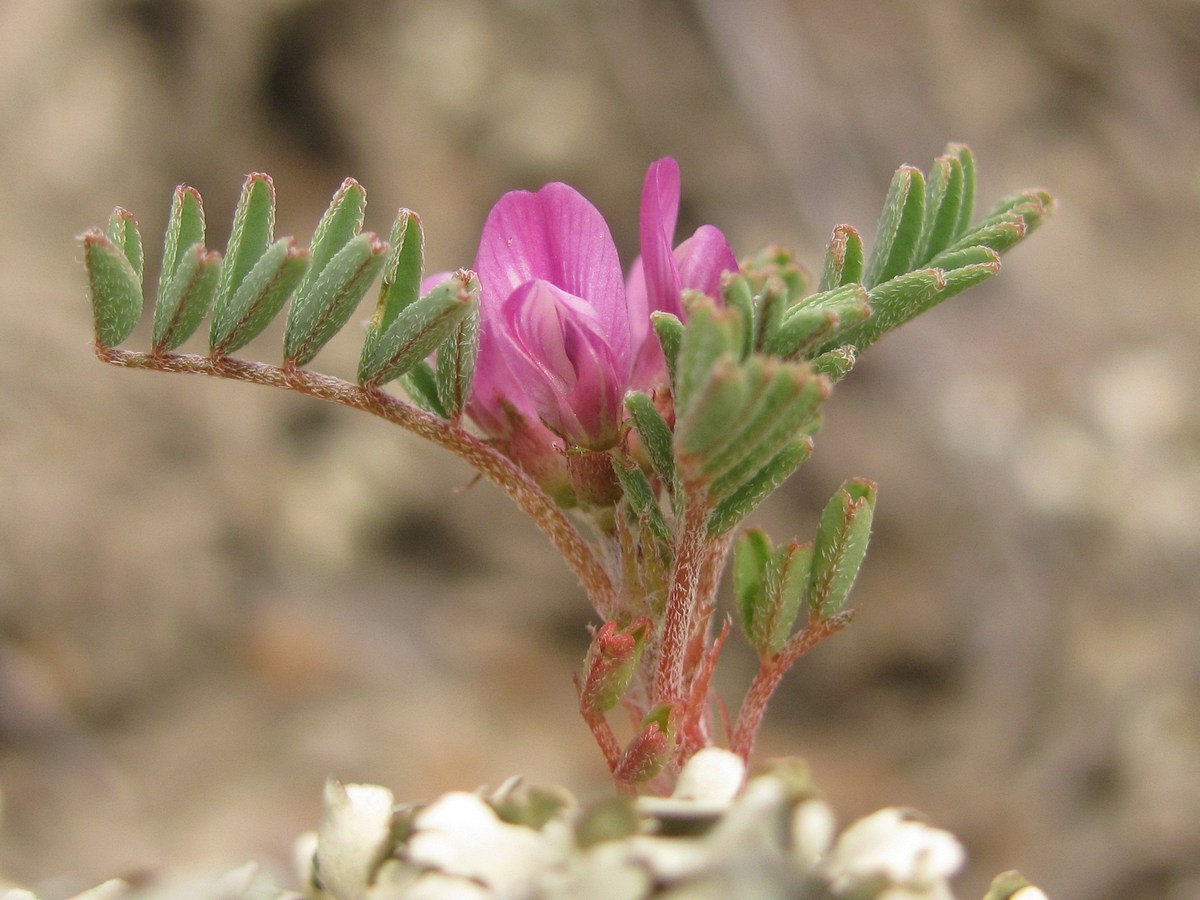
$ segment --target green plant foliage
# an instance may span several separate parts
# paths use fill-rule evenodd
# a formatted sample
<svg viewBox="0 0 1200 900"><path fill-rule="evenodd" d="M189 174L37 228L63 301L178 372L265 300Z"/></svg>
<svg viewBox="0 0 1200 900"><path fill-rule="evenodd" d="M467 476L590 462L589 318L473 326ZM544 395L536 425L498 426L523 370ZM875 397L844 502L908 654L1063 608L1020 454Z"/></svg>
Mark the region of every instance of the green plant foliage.
<svg viewBox="0 0 1200 900"><path fill-rule="evenodd" d="M366 202L365 192L355 179L346 179L336 193L317 227L309 249L310 266L299 285L289 311L284 339L284 358L296 365L306 365L332 337L345 325L383 266L388 246L372 234L360 234Z"/></svg>
<svg viewBox="0 0 1200 900"><path fill-rule="evenodd" d="M771 493L781 485L802 464L811 456L813 445L810 438L802 437L788 443L785 447L752 476L741 483L739 487L714 507L708 521L707 532L711 539L723 535L738 524Z"/></svg>
<svg viewBox="0 0 1200 900"><path fill-rule="evenodd" d="M827 345L852 328L866 321L874 313L868 292L861 284L851 283L846 285L810 296L786 312L773 332L764 336L762 347L764 352L787 359L808 359L815 348Z"/></svg>
<svg viewBox="0 0 1200 900"><path fill-rule="evenodd" d="M756 308L754 292L749 279L744 274L724 273L722 288L722 298L726 308L735 310L740 314L743 323L742 334L743 338L738 350L739 358L746 358L755 348L756 324Z"/></svg>
<svg viewBox="0 0 1200 900"><path fill-rule="evenodd" d="M166 290L160 295L155 307L152 338L154 351L161 354L175 349L183 343L196 331L210 307L218 287L223 261L219 253L206 251L202 243L195 243L184 253L167 282Z"/></svg>
<svg viewBox="0 0 1200 900"><path fill-rule="evenodd" d="M684 298L688 305L688 323L682 334L675 365L675 374L673 380L675 408L679 418L687 417L690 406L702 390L707 390L713 368L721 356L729 356L732 360L742 345L741 320L736 310L718 308L709 298L694 294Z"/></svg>
<svg viewBox="0 0 1200 900"><path fill-rule="evenodd" d="M863 281L869 287L888 280L909 271L914 263L921 239L925 216L925 186L923 174L913 166L902 166L894 175L877 229L876 237Z"/></svg>
<svg viewBox="0 0 1200 900"><path fill-rule="evenodd" d="M778 655L792 634L800 611L804 606L809 583L813 553L813 544L790 543L774 549L769 538L761 529L750 529L741 536L735 549L733 568L734 590L742 626L748 640L763 659L771 659Z"/></svg>
<svg viewBox="0 0 1200 900"><path fill-rule="evenodd" d="M210 352L215 356L227 355L241 348L259 334L283 308L308 269L309 257L307 249L298 247L293 238L281 238L260 255L251 269L238 283L235 291L227 298L218 297L210 331ZM223 273L228 270L231 261L227 255Z"/></svg>
<svg viewBox="0 0 1200 900"><path fill-rule="evenodd" d="M828 291L838 287L862 281L865 269L864 244L857 230L848 225L838 225L834 230L827 252L822 276L819 287L819 291Z"/></svg>
<svg viewBox="0 0 1200 900"><path fill-rule="evenodd" d="M424 260L424 233L419 216L409 210L401 208L398 213L389 238L391 250L384 268L382 283L375 316L370 327L372 331L382 332L387 330L400 312L417 301L421 294Z"/></svg>
<svg viewBox="0 0 1200 900"><path fill-rule="evenodd" d="M767 533L759 528L748 528L739 538L734 551L732 570L734 596L742 628L753 646L757 646L753 637L756 627L756 619L763 594L766 580L766 570L773 556L773 545Z"/></svg>
<svg viewBox="0 0 1200 900"><path fill-rule="evenodd" d="M822 353L813 359L811 365L815 372L826 377L831 385L835 384L847 375L853 367L857 359L856 348L852 345L848 344Z"/></svg>
<svg viewBox="0 0 1200 900"><path fill-rule="evenodd" d="M641 468L631 463L627 465L623 460L613 459L613 469L620 483L624 499L635 518L646 523L657 539L669 544L673 537L673 532L659 505L656 493L648 478Z"/></svg>
<svg viewBox="0 0 1200 900"><path fill-rule="evenodd" d="M651 397L639 392L630 392L626 395L625 402L633 426L644 449L652 468L666 489L675 492L677 476L673 445L673 432Z"/></svg>
<svg viewBox="0 0 1200 900"><path fill-rule="evenodd" d="M475 373L479 347L480 308L478 303L472 303L462 320L438 347L436 354L436 391L440 405L446 417L457 420L461 417L466 407Z"/></svg>
<svg viewBox="0 0 1200 900"><path fill-rule="evenodd" d="M297 302L305 298L325 269L350 241L359 235L363 224L366 204L366 192L354 178L346 178L334 194L329 206L316 227L309 249L312 261L309 270L296 292Z"/></svg>
<svg viewBox="0 0 1200 900"><path fill-rule="evenodd" d="M764 395L764 402L739 424L736 439L719 453L705 461L704 470L711 480L706 490L712 500L720 500L734 492L798 436L809 436L819 428L818 409L828 396L829 386L822 377L814 376L808 368L780 367L772 376Z"/></svg>
<svg viewBox="0 0 1200 900"><path fill-rule="evenodd" d="M472 272L460 271L418 300L400 310L386 329L369 330L359 363L359 381L363 386L378 387L405 374L436 349L478 304L479 290L478 278Z"/></svg>
<svg viewBox="0 0 1200 900"><path fill-rule="evenodd" d="M761 292L769 280L776 279L782 284L782 293L786 302L790 303L799 300L811 291L811 278L803 266L798 262L790 249L777 244L770 244L761 251L740 263L741 272L751 285L755 293Z"/></svg>
<svg viewBox="0 0 1200 900"><path fill-rule="evenodd" d="M140 286L144 276L144 255L142 242L136 219L132 214L118 206L110 217L105 234L113 244L123 252L137 278Z"/></svg>
<svg viewBox="0 0 1200 900"><path fill-rule="evenodd" d="M155 352L162 353L175 349L192 335L208 313L220 281L221 269L221 255L205 250L205 220L202 200L196 189L181 184L175 189L169 213L155 307L152 339Z"/></svg>
<svg viewBox="0 0 1200 900"><path fill-rule="evenodd" d="M273 183L268 175L254 172L246 178L236 209L230 237L225 252L225 262L217 298L215 315L222 316L224 307L231 303L236 292L272 243L275 217L275 195ZM185 246L181 238L176 244L180 247ZM197 240L203 240L203 231Z"/></svg>
<svg viewBox="0 0 1200 900"><path fill-rule="evenodd" d="M187 253L196 245L203 246L205 241L205 218L202 200L198 191L186 185L179 185L174 192L168 216L168 223L164 238L162 265L160 272L157 296L159 305L163 303L163 298L171 288L171 281ZM167 320L173 317L172 311L166 311L162 317Z"/></svg>
<svg viewBox="0 0 1200 900"><path fill-rule="evenodd" d="M660 311L656 311L650 314L651 324L659 341L664 355L670 381L674 385L677 380L677 362L684 331L684 326L680 319L672 314Z"/></svg>
<svg viewBox="0 0 1200 900"><path fill-rule="evenodd" d="M863 479L850 479L842 485L823 510L817 529L808 598L811 614L820 619L828 619L843 608L866 554L878 487L874 483Z"/></svg>
<svg viewBox="0 0 1200 900"><path fill-rule="evenodd" d="M363 233L348 240L327 263L317 277L303 281L290 308L284 338L285 358L297 365L306 365L347 322L382 268L388 247L373 234Z"/></svg>
<svg viewBox="0 0 1200 900"><path fill-rule="evenodd" d="M142 299L141 281L125 252L99 229L92 229L82 237L94 318L95 338L102 347L114 347L127 339L136 326L142 311Z"/></svg>
<svg viewBox="0 0 1200 900"><path fill-rule="evenodd" d="M421 360L399 378L406 393L419 407L444 419L450 418L447 410L442 405L438 394L436 374L433 367L425 360Z"/></svg>
<svg viewBox="0 0 1200 900"><path fill-rule="evenodd" d="M964 176L962 163L956 156L944 155L936 159L926 186L925 220L916 259L923 264L947 247L957 236L963 202Z"/></svg>

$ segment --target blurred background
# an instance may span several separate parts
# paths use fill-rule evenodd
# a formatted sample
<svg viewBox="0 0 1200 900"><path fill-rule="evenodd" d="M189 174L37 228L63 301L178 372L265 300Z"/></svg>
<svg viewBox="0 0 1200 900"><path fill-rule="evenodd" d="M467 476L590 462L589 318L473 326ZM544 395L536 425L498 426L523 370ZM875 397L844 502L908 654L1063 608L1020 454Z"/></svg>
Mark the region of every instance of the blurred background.
<svg viewBox="0 0 1200 900"><path fill-rule="evenodd" d="M873 550L855 593L856 623L796 667L773 704L759 755L804 755L844 822L883 805L912 805L963 838L971 857L960 895L978 897L995 871L1018 866L1057 898L1200 898L1200 428L1197 251L1200 246L1200 5L1193 0L894 0L256 0L1 0L0 46L0 873L57 897L115 875L176 873L259 858L286 865L293 837L316 823L324 777L381 782L410 800L520 774L594 797L606 789L601 758L575 712L569 675L584 653L589 609L567 569L506 499L452 458L377 420L265 389L106 368L94 360L77 235L121 204L140 217L152 285L171 189L186 180L206 197L211 246L222 246L244 173L270 171L279 190L279 232L307 240L332 191L351 173L369 190L368 227L385 233L399 205L423 214L431 270L471 264L485 212L504 190L565 180L605 212L627 261L636 253L637 204L645 165L666 153L682 162L682 234L707 221L721 226L741 254L780 240L818 268L832 225L848 221L870 236L893 169L906 161L926 168L948 140L969 142L981 167L980 205L1023 187L1047 186L1061 201L1055 218L1007 258L1002 276L883 341L836 392L813 462L756 516L777 539L811 534L819 508L845 476L881 482ZM315 361L319 370L352 378L358 348L351 327ZM734 703L752 669L739 647L726 652L725 693ZM242 354L276 359L277 331Z"/></svg>

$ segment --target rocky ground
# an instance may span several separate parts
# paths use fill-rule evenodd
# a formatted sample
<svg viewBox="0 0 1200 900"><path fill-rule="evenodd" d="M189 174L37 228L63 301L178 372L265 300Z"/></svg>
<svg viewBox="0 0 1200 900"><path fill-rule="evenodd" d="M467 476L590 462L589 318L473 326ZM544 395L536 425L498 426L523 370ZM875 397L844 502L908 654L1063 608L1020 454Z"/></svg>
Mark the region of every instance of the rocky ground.
<svg viewBox="0 0 1200 900"><path fill-rule="evenodd" d="M591 795L604 789L600 760L573 708L569 673L584 651L588 611L569 574L505 499L453 460L374 420L259 389L121 371L94 362L76 235L120 204L136 211L151 246L161 233L171 188L184 179L204 192L214 244L221 244L243 174L270 171L280 192L279 230L305 239L339 180L353 173L370 191L369 227L383 231L401 204L422 213L433 267L469 265L485 211L504 189L568 180L605 210L627 259L635 252L638 190L646 163L670 152L684 168L684 228L714 221L743 253L778 239L817 265L832 225L848 221L870 233L892 170L903 161L926 166L948 139L970 142L981 165L983 202L1032 184L1052 188L1062 204L1051 224L1008 258L1002 277L882 343L837 393L813 461L759 517L777 537L808 533L832 488L855 473L881 482L874 549L856 592L857 622L796 669L773 706L762 754L803 754L845 819L885 805L910 804L963 837L973 858L961 894L978 895L992 872L1017 865L1061 900L1195 897L1200 890L1200 609L1200 402L1198 398L1200 177L1200 7L1187 0L838 1L644 0L8 0L0 11L0 873L57 897L108 876L287 858L293 836L315 823L325 775L383 783L408 798L522 774ZM351 375L357 348L347 333L316 361L321 371ZM734 692L749 663L730 651L725 676ZM266 337L249 349L263 359L276 352Z"/></svg>

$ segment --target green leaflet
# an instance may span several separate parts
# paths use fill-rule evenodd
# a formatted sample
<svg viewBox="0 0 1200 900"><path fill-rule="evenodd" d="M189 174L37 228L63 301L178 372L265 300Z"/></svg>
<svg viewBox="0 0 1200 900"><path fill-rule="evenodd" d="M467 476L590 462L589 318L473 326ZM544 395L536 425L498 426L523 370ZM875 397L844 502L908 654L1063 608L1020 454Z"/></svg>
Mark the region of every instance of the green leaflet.
<svg viewBox="0 0 1200 900"><path fill-rule="evenodd" d="M974 159L971 149L964 144L952 143L945 148L944 154L957 159L963 171L963 179L962 198L954 233L956 239L965 233L969 227L974 211L977 177Z"/></svg>
<svg viewBox="0 0 1200 900"><path fill-rule="evenodd" d="M754 637L766 578L766 569L773 555L773 548L769 536L761 528L749 528L739 537L734 551L732 567L733 589L741 626L752 646L758 647Z"/></svg>
<svg viewBox="0 0 1200 900"><path fill-rule="evenodd" d="M964 176L961 162L956 156L944 155L935 160L927 185L924 227L915 263L924 264L951 244L957 234L963 200Z"/></svg>
<svg viewBox="0 0 1200 900"><path fill-rule="evenodd" d="M872 315L860 325L839 334L834 338L820 346L819 352L824 352L838 345L851 344L860 353L883 334L902 324L931 306L939 291L945 284L943 271L939 269L924 269L904 274L871 288L868 294Z"/></svg>
<svg viewBox="0 0 1200 900"><path fill-rule="evenodd" d="M655 473L669 491L674 492L677 475L673 446L673 433L651 398L642 392L630 391L625 395L625 405L633 425Z"/></svg>
<svg viewBox="0 0 1200 900"><path fill-rule="evenodd" d="M143 303L141 281L125 253L98 228L89 231L82 237L93 311L95 338L102 347L114 347L129 337L140 319Z"/></svg>
<svg viewBox="0 0 1200 900"><path fill-rule="evenodd" d="M867 291L861 284L852 283L844 286L810 296L788 312L763 347L764 351L785 359L805 359L819 346L827 345L839 335L863 322L872 315Z"/></svg>
<svg viewBox="0 0 1200 900"><path fill-rule="evenodd" d="M705 390L718 359L725 355L733 356L741 345L740 335L735 331L740 325L740 318L736 312L717 308L714 303L701 295L691 305L687 326L683 331L675 366L674 388L677 417L686 417L689 407L700 391Z"/></svg>
<svg viewBox="0 0 1200 900"><path fill-rule="evenodd" d="M790 443L772 459L728 497L717 504L710 516L707 528L709 539L718 537L737 525L769 494L779 487L812 453L812 442L810 438L804 437Z"/></svg>
<svg viewBox="0 0 1200 900"><path fill-rule="evenodd" d="M366 199L365 190L354 178L346 178L334 195L329 206L316 227L309 249L311 260L310 267L296 292L296 303L302 303L326 268L350 241L359 235L365 214Z"/></svg>
<svg viewBox="0 0 1200 900"><path fill-rule="evenodd" d="M162 266L160 271L156 307L156 322L160 315L158 309L171 287L171 282L184 258L198 244L203 246L205 241L205 218L201 196L193 187L183 184L177 186L172 198L164 240ZM165 320L174 318L175 310L168 310L161 314Z"/></svg>
<svg viewBox="0 0 1200 900"><path fill-rule="evenodd" d="M722 296L725 308L736 309L743 319L743 339L739 348L739 358L744 359L755 349L756 317L755 300L750 281L743 275L726 272L722 279Z"/></svg>
<svg viewBox="0 0 1200 900"><path fill-rule="evenodd" d="M707 490L710 500L722 502L755 478L765 465L791 443L801 437L811 437L819 425L818 412L821 404L829 395L829 383L820 377L810 377L808 370L789 367L780 372L773 387L783 387L784 391L777 391L773 404L764 404L763 411L767 413L747 422L741 434L741 439L733 448L736 452L725 455L708 466L705 473L710 480Z"/></svg>
<svg viewBox="0 0 1200 900"><path fill-rule="evenodd" d="M300 366L307 364L332 337L346 324L383 265L388 247L373 234L365 233L352 238L329 260L315 279L304 278L288 313L284 342L284 358Z"/></svg>
<svg viewBox="0 0 1200 900"><path fill-rule="evenodd" d="M864 270L864 250L862 240L857 230L848 225L840 225L834 228L832 237L828 247L822 276L819 286L819 291L829 291L838 287L862 281Z"/></svg>
<svg viewBox="0 0 1200 900"><path fill-rule="evenodd" d="M451 333L478 302L478 280L472 272L460 271L427 294L400 311L386 329L369 329L360 359L358 376L360 384L368 387L378 387L404 374L429 355Z"/></svg>
<svg viewBox="0 0 1200 900"><path fill-rule="evenodd" d="M1013 194L999 202L979 224L967 230L948 248L947 252L962 250L979 245L987 247L999 253L1005 252L1023 239L1040 225L1054 208L1053 198L1043 190ZM932 264L941 265L940 257L936 257Z"/></svg>
<svg viewBox="0 0 1200 900"><path fill-rule="evenodd" d="M684 334L684 326L680 319L672 314L660 311L654 311L650 317L652 326L659 341L663 352L669 377L673 390L677 391L677 361Z"/></svg>
<svg viewBox="0 0 1200 900"><path fill-rule="evenodd" d="M216 303L216 315L221 315L223 307L230 303L234 295L271 244L273 237L275 210L274 186L269 176L261 173L253 173L247 177L235 211L233 225L225 254L225 261Z"/></svg>
<svg viewBox="0 0 1200 900"><path fill-rule="evenodd" d="M315 230L309 247L310 265L297 288L288 314L284 340L284 358L295 365L306 365L346 323L381 266L386 246L373 235L360 235L366 204L365 190L354 178L346 178L338 188Z"/></svg>
<svg viewBox="0 0 1200 900"><path fill-rule="evenodd" d="M808 378L807 370L794 366L786 366L766 357L757 356L740 365L738 369L746 386L744 402L738 407L736 418L719 424L716 430L719 441L694 452L684 441L680 455L703 456L696 461L700 471L711 478L748 454L765 433L774 429L786 410L802 390Z"/></svg>
<svg viewBox="0 0 1200 900"><path fill-rule="evenodd" d="M644 472L634 463L614 458L612 467L621 485L624 500L638 520L645 521L653 533L661 541L668 544L673 540L673 532L666 520L660 507L654 490Z"/></svg>
<svg viewBox="0 0 1200 900"><path fill-rule="evenodd" d="M820 619L828 619L842 610L866 554L878 486L864 479L851 479L844 483L825 507L818 524L808 597L811 614Z"/></svg>
<svg viewBox="0 0 1200 900"><path fill-rule="evenodd" d="M913 166L902 166L894 175L879 223L870 261L863 281L869 287L885 282L910 270L915 260L924 224L925 185L922 173Z"/></svg>
<svg viewBox="0 0 1200 900"><path fill-rule="evenodd" d="M815 373L825 376L831 384L835 384L845 377L853 367L857 357L854 345L845 345L825 351L811 360L811 365Z"/></svg>
<svg viewBox="0 0 1200 900"><path fill-rule="evenodd" d="M210 350L214 356L227 355L242 347L260 333L281 310L307 270L309 262L308 250L297 246L293 238L284 238L269 247L240 281L235 292L223 301L219 296L210 329ZM227 257L221 279L222 286L228 281L223 275L231 263Z"/></svg>
<svg viewBox="0 0 1200 900"><path fill-rule="evenodd" d="M416 302L420 298L424 259L424 239L423 230L419 216L410 210L401 208L398 213L390 234L391 252L384 267L383 279L375 315L371 325L372 330L382 332L387 330L401 311Z"/></svg>
<svg viewBox="0 0 1200 900"><path fill-rule="evenodd" d="M753 397L761 387L762 376L760 363L756 357L752 359L753 365L743 366L736 362L731 354L719 359L710 369L707 384L693 390L695 394L682 416L677 419L675 434L676 455L684 469L683 475L686 481L697 473L691 462L702 462L708 452L728 440L731 431Z"/></svg>
<svg viewBox="0 0 1200 900"><path fill-rule="evenodd" d="M936 305L997 274L1000 270L1000 261L997 252L985 246L975 246L960 250L947 250L934 259L948 267L924 269L900 276L869 291L872 316L859 326L838 333L834 339L823 344L820 349L825 353L839 344L851 344L860 352L885 333L894 329Z"/></svg>
<svg viewBox="0 0 1200 900"><path fill-rule="evenodd" d="M222 261L219 253L206 251L202 244L196 243L184 253L155 306L152 338L154 351L158 353L170 352L182 344L196 331L210 307L219 283Z"/></svg>
<svg viewBox="0 0 1200 900"><path fill-rule="evenodd" d="M809 275L796 259L792 251L778 244L769 244L763 250L741 263L742 275L749 281L753 293L761 293L767 282L773 279L781 283L783 287L782 293L788 303L794 302L805 296L811 289Z"/></svg>
<svg viewBox="0 0 1200 900"><path fill-rule="evenodd" d="M135 217L125 209L117 207L110 216L106 235L113 244L124 253L141 286L143 278L144 266L144 255L141 237Z"/></svg>
<svg viewBox="0 0 1200 900"><path fill-rule="evenodd" d="M478 303L473 303L462 320L437 348L436 371L436 391L440 404L450 419L459 420L466 406L475 374L479 345L480 308ZM479 289L477 277L472 274L473 284L469 284L468 289L478 295Z"/></svg>
<svg viewBox="0 0 1200 900"><path fill-rule="evenodd" d="M753 343L756 348L763 349L773 344L791 305L785 283L777 278L768 278L755 297L756 309L752 324L754 328Z"/></svg>
<svg viewBox="0 0 1200 900"><path fill-rule="evenodd" d="M448 412L442 405L437 393L436 375L432 366L425 360L421 360L400 377L400 381L407 394L419 407L444 419L450 419Z"/></svg>
<svg viewBox="0 0 1200 900"><path fill-rule="evenodd" d="M761 654L774 656L780 652L792 634L800 609L805 605L813 556L812 543L800 544L794 541L777 549L766 566L761 603L755 622L756 639L753 643Z"/></svg>
<svg viewBox="0 0 1200 900"><path fill-rule="evenodd" d="M1014 212L1006 212L987 221L971 229L941 254L934 257L931 263L939 266L943 257L979 246L986 247L1000 253L1011 248L1026 236L1028 229L1025 219L1019 214Z"/></svg>
<svg viewBox="0 0 1200 900"><path fill-rule="evenodd" d="M763 659L769 659L778 655L792 635L800 609L804 606L810 578L813 550L812 543L800 544L794 541L774 549L769 538L761 529L750 529L741 536L735 550L733 566L734 591L743 629L749 641Z"/></svg>

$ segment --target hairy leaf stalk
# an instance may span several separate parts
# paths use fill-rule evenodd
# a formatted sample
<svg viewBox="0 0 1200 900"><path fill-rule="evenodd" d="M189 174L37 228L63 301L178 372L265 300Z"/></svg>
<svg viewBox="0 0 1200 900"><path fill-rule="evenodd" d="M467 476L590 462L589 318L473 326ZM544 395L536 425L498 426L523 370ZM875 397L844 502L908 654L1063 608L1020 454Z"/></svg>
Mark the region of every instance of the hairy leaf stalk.
<svg viewBox="0 0 1200 900"><path fill-rule="evenodd" d="M189 354L150 354L107 347L97 342L95 352L102 361L120 367L212 376L295 391L312 397L367 412L399 426L454 453L503 490L539 526L576 575L587 593L599 605L613 606L616 599L613 583L590 545L562 511L519 467L479 438L448 421L441 419L377 388L368 388L296 367L281 367L229 357L212 358Z"/></svg>

